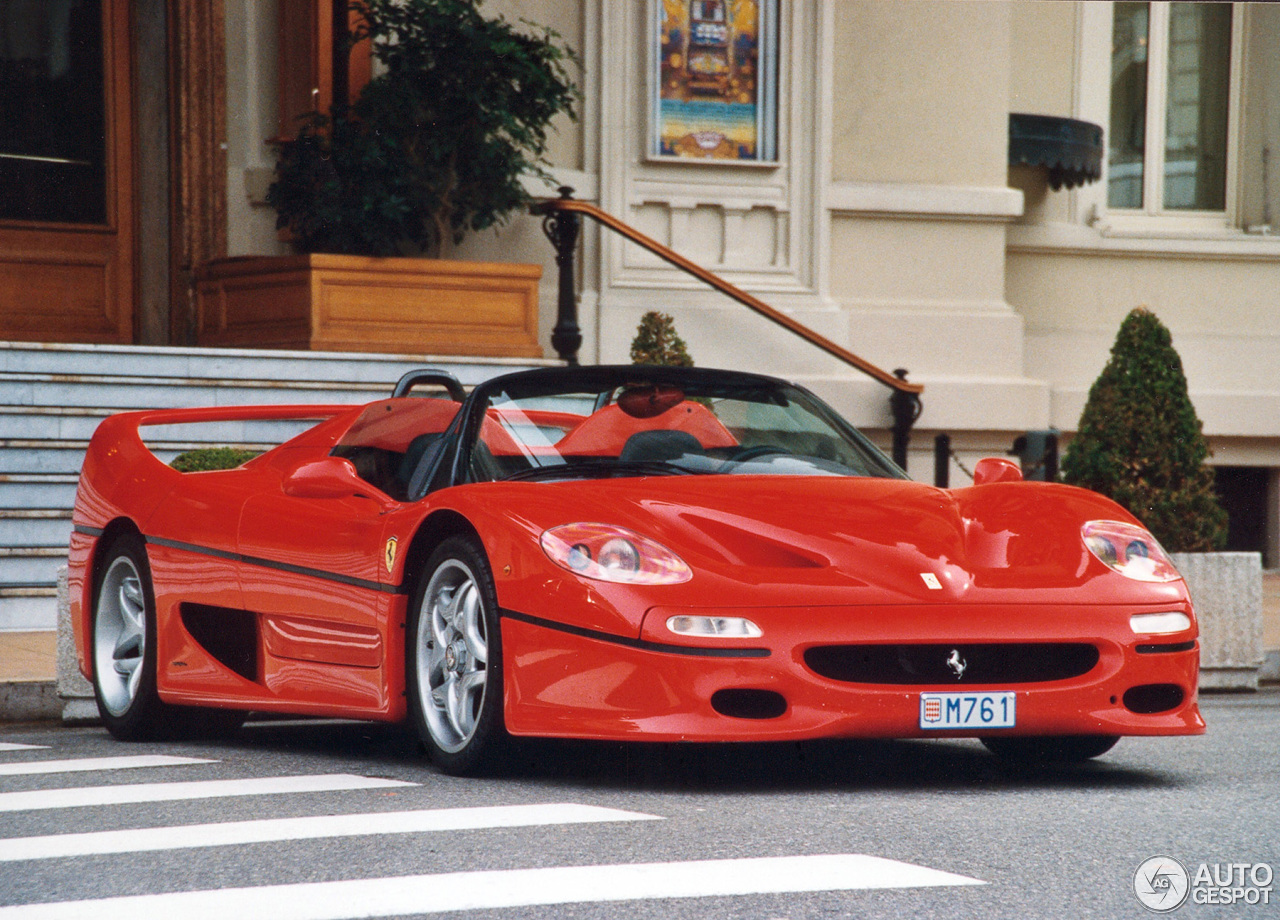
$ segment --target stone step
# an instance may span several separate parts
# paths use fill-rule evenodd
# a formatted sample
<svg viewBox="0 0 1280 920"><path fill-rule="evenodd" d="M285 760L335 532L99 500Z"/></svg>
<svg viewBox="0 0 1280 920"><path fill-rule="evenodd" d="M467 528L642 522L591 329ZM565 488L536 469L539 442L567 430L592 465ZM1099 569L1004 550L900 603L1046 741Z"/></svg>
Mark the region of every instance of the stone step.
<svg viewBox="0 0 1280 920"><path fill-rule="evenodd" d="M61 440L87 442L103 419L123 409L90 408L49 411L49 407L0 407L0 439L44 441ZM171 441L184 441L210 444L233 443L281 443L313 425L315 421L259 420L148 427L143 429L144 438Z"/></svg>
<svg viewBox="0 0 1280 920"><path fill-rule="evenodd" d="M56 587L58 567L67 563L68 549L63 547L0 547L0 589L15 589L51 588Z"/></svg>
<svg viewBox="0 0 1280 920"><path fill-rule="evenodd" d="M268 349L222 349L110 345L50 345L35 343L0 342L0 375L24 374L65 375L147 376L220 380L346 382L390 386L407 370L422 367L438 367L452 374L469 387L500 373L529 367L560 364L553 360L505 359L349 352L304 352Z"/></svg>
<svg viewBox="0 0 1280 920"><path fill-rule="evenodd" d="M6 509L0 517L0 547L65 547L70 539L72 514L68 509Z"/></svg>
<svg viewBox="0 0 1280 920"><path fill-rule="evenodd" d="M68 441L12 441L0 440L0 471L11 474L51 474L78 475L88 446L88 442ZM259 442L234 439L214 439L210 441L183 441L175 442L148 440L147 445L164 463L169 463L180 453L213 445L239 447L262 452L275 446L280 442Z"/></svg>
<svg viewBox="0 0 1280 920"><path fill-rule="evenodd" d="M182 378L25 374L0 374L0 406L84 406L122 411L140 408L179 408L199 406L233 406L288 403L305 404L342 404L367 402L389 395L395 381L379 383L329 383L305 381L234 381Z"/></svg>
<svg viewBox="0 0 1280 920"><path fill-rule="evenodd" d="M56 628L57 618L57 587L24 588L0 587L0 631L52 630Z"/></svg>
<svg viewBox="0 0 1280 920"><path fill-rule="evenodd" d="M87 441L102 419L117 410L98 408L34 406L0 406L0 438L63 439Z"/></svg>
<svg viewBox="0 0 1280 920"><path fill-rule="evenodd" d="M0 474L0 512L8 510L50 508L62 508L69 509L73 507L79 475L63 474Z"/></svg>

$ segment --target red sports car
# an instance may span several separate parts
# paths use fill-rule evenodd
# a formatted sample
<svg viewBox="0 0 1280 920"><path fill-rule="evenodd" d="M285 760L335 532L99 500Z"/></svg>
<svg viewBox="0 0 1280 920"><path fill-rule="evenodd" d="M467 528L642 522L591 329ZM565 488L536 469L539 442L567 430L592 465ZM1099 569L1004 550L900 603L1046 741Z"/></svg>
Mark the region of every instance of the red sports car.
<svg viewBox="0 0 1280 920"><path fill-rule="evenodd" d="M1158 544L1131 515L1100 495L1059 484L1026 482L1006 459L982 460L973 487L945 491L913 482L812 393L773 378L735 372L648 367L538 369L496 378L466 394L450 380L448 399L406 395L407 377L392 398L356 407L264 407L142 411L109 417L93 437L81 476L71 546L71 606L81 669L94 683L103 721L121 739L149 738L177 727L226 730L254 711L413 722L438 766L461 774L499 763L513 736L708 741L869 737L977 737L998 754L1019 759L1084 759L1107 751L1119 736L1203 733L1197 702L1198 630L1186 586ZM296 437L232 470L182 473L157 460L139 434L149 426L284 418L323 419Z"/></svg>

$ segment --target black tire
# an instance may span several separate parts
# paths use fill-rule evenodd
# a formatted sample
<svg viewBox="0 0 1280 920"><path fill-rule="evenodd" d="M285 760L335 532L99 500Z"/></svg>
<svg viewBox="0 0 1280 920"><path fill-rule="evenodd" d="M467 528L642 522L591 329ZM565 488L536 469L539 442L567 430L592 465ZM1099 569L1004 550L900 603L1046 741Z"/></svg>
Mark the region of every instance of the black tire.
<svg viewBox="0 0 1280 920"><path fill-rule="evenodd" d="M127 532L114 538L104 551L102 564L97 569L91 647L93 682L99 713L106 728L118 740L134 742L173 738L227 737L239 729L248 714L244 711L176 706L160 701L157 691L157 635L154 594L148 558L141 537Z"/></svg>
<svg viewBox="0 0 1280 920"><path fill-rule="evenodd" d="M989 737L980 740L992 753L1009 762L1028 765L1049 764L1080 763L1102 755L1114 747L1119 740L1119 736L1092 735L1072 736Z"/></svg>
<svg viewBox="0 0 1280 920"><path fill-rule="evenodd" d="M471 775L492 771L503 764L510 742L503 719L502 652L497 600L491 572L482 549L471 539L457 535L444 541L432 554L416 587L408 614L406 652L406 691L411 719L433 763L450 775Z"/></svg>
<svg viewBox="0 0 1280 920"><path fill-rule="evenodd" d="M157 738L173 723L173 711L159 699L156 689L156 669L157 663L155 606L150 569L143 541L135 533L118 535L105 549L96 579L91 646L95 695L103 723L113 736L122 741L142 741Z"/></svg>

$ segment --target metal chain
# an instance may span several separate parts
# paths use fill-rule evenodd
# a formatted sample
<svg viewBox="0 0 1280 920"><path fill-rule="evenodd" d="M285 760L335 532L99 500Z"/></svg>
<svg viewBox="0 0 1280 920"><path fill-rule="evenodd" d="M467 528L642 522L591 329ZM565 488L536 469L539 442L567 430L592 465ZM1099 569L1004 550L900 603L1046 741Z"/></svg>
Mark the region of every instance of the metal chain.
<svg viewBox="0 0 1280 920"><path fill-rule="evenodd" d="M949 456L951 461L967 476L972 480L974 476L973 472L965 466L954 449L949 449Z"/></svg>

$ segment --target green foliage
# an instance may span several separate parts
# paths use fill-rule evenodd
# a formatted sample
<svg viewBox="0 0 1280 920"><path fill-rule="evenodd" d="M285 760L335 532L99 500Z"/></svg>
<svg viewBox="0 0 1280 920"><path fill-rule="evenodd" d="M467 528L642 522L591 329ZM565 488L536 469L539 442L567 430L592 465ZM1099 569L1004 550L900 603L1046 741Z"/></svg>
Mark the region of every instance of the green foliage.
<svg viewBox="0 0 1280 920"><path fill-rule="evenodd" d="M335 105L329 114L315 113L303 119L295 139L284 143L267 201L278 211L277 227L289 229L300 251L382 256L399 254L409 245L437 255L443 243L499 224L530 200L520 180L527 173L552 181L545 168L549 124L560 113L573 117L578 92L567 70L577 59L555 32L527 24L519 31L503 19L487 19L478 11L480 0L357 0L352 4L362 17L351 39L372 41L372 55L382 65L351 106Z"/></svg>
<svg viewBox="0 0 1280 920"><path fill-rule="evenodd" d="M259 455L260 451L226 447L196 448L180 454L171 461L170 466L181 472L194 472L233 469Z"/></svg>
<svg viewBox="0 0 1280 920"><path fill-rule="evenodd" d="M630 354L632 364L686 367L692 367L694 363L682 338L676 333L673 316L655 311L649 311L643 315L631 345Z"/></svg>
<svg viewBox="0 0 1280 920"><path fill-rule="evenodd" d="M1180 552L1220 550L1226 539L1226 516L1214 494L1212 469L1205 463L1210 453L1190 397L1182 365L1167 328L1146 308L1137 308L1122 322L1108 362L1091 389L1075 436L1065 453L1062 464L1065 481L1108 495L1140 519L1169 551Z"/></svg>

